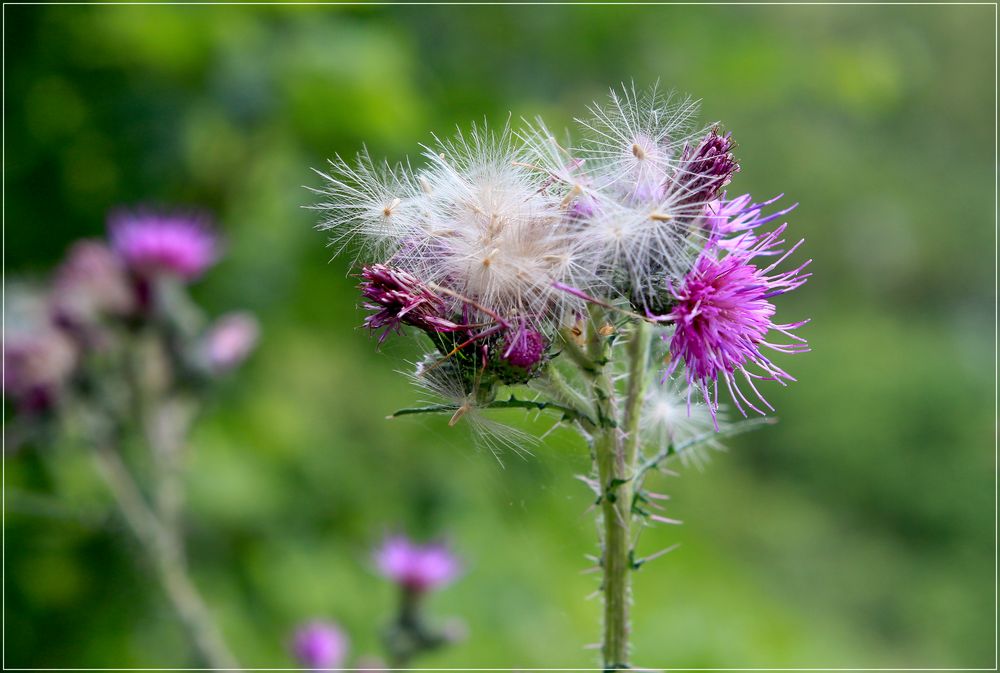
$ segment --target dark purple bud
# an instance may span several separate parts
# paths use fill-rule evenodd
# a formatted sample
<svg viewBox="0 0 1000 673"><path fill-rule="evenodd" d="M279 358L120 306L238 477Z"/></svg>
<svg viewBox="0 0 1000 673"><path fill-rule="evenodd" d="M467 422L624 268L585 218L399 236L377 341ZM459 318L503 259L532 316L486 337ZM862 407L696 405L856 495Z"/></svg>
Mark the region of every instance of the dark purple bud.
<svg viewBox="0 0 1000 673"><path fill-rule="evenodd" d="M544 360L549 343L541 333L524 326L506 332L500 343L500 348L494 371L503 382L511 384L516 383L525 383L537 374Z"/></svg>
<svg viewBox="0 0 1000 673"><path fill-rule="evenodd" d="M730 132L722 136L713 128L695 148L686 147L682 153L677 170L672 180L670 190L678 196L678 205L703 204L717 197L724 186L728 184L733 176L740 168L732 153L733 144Z"/></svg>
<svg viewBox="0 0 1000 673"><path fill-rule="evenodd" d="M527 328L510 332L505 340L504 349L501 356L503 360L512 366L528 370L536 366L543 358L547 345L547 341L539 332Z"/></svg>

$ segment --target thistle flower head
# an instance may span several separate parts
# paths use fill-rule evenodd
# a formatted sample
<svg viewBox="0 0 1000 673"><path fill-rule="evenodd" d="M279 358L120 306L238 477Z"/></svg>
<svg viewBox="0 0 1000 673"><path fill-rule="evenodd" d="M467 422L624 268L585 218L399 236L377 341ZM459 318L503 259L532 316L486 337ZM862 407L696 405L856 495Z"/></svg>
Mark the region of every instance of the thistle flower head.
<svg viewBox="0 0 1000 673"><path fill-rule="evenodd" d="M374 554L375 561L379 571L382 575L410 591L420 593L443 586L453 581L458 575L460 568L457 557L443 544L433 543L422 545L413 542L404 536L397 535L386 538Z"/></svg>
<svg viewBox="0 0 1000 673"><path fill-rule="evenodd" d="M332 669L339 668L343 663L346 657L348 648L348 639L342 630L334 623L316 620L302 625L294 633L291 645L292 654L299 663L304 667L312 669Z"/></svg>
<svg viewBox="0 0 1000 673"><path fill-rule="evenodd" d="M774 322L775 307L770 300L803 284L809 275L801 273L809 261L790 271L774 272L775 267L793 252L801 242L793 246L768 267L760 268L753 261L759 255L774 254L783 241L777 239L784 230L784 225L763 237L748 250L727 252L719 258L711 247L703 254L680 286L673 293L675 303L668 317L676 326L670 344L672 362L668 375L683 361L688 384L699 389L713 412L718 408L717 385L720 378L724 381L738 410L745 416L744 405L761 414L765 413L745 396L737 384L735 373L740 373L763 406L773 409L758 391L753 380L773 380L781 383L794 379L765 356L761 347L784 353L796 353L808 350L804 340L791 332L805 322L782 324ZM780 344L767 340L772 330L793 340L792 344ZM756 366L756 374L746 367ZM713 382L713 393L708 386Z"/></svg>
<svg viewBox="0 0 1000 673"><path fill-rule="evenodd" d="M764 213L777 199L755 203L748 194L729 199L724 191L739 168L732 136L717 124L697 125L698 101L652 90L640 95L633 86L612 91L608 105L591 107L591 118L578 121L585 137L581 143L559 142L540 119L515 133L507 126L497 133L481 126L425 148L423 167L375 165L364 151L355 167L336 159L317 207L327 214L320 228L331 231L334 246L360 238L363 252L376 253L380 262L363 268L362 292L372 313L364 324L381 331L380 340L407 324L423 330L439 352L419 367L414 381L446 400L430 410L456 409L450 424L464 418L486 438L494 434L476 411L494 406L500 385L522 384L546 377L549 346L587 314L588 303L638 318L671 324L669 377L683 364L689 390L697 388L716 424L718 378L726 383L740 412L761 410L744 395L734 379L739 372L765 408L753 379L791 380L761 352L763 348L792 353L805 350L804 342L790 333L802 323L777 324L770 299L805 282L804 265L790 272L773 271L797 246L782 250L784 225L766 234L762 226L791 210ZM506 427L499 444L516 447L525 439ZM773 343L770 332L785 334L794 344ZM662 399L648 413L663 421ZM779 260L768 267L756 260L774 257Z"/></svg>
<svg viewBox="0 0 1000 673"><path fill-rule="evenodd" d="M361 168L348 170L339 160L322 194L333 198L317 207L329 213L321 228L332 230L335 242L360 237L384 252L389 265L420 280L425 287L443 287L463 301L470 324L518 318L545 326L560 319L570 308L581 308L581 301L553 288L556 281L573 281L581 273L559 202L542 189L545 175L527 166L514 146L509 127L498 133L476 127L425 151L427 165L414 174L405 168L388 179L387 174ZM389 207L378 209L388 199Z"/></svg>
<svg viewBox="0 0 1000 673"><path fill-rule="evenodd" d="M605 106L594 105L590 107L591 119L576 119L588 135L578 154L584 160L597 188L618 199L633 203L654 202L661 200L668 186L670 176L676 169L680 151L698 134L695 122L699 103L689 98L681 98L672 93L662 93L656 85L645 93L638 93L633 83L630 87L622 86L620 91L612 89L608 102Z"/></svg>
<svg viewBox="0 0 1000 673"><path fill-rule="evenodd" d="M655 88L645 95L636 94L634 87L612 92L609 106L592 108L593 118L579 121L588 139L571 153L572 159L563 159L541 124L528 135L528 149L563 191L549 189L574 207L578 223L574 243L580 263L603 285L628 298L637 310L659 313L666 304L664 279L679 281L690 268L710 235L702 225L705 204L715 199L739 167L732 154L732 136L720 133L715 125L703 131L694 125L698 102L659 93ZM567 168L582 165L582 175L576 177Z"/></svg>
<svg viewBox="0 0 1000 673"><path fill-rule="evenodd" d="M194 280L217 260L219 252L218 238L210 228L204 215L161 212L142 210L120 210L110 214L108 227L111 243L114 250L124 261L131 271L142 277L172 276L185 281Z"/></svg>

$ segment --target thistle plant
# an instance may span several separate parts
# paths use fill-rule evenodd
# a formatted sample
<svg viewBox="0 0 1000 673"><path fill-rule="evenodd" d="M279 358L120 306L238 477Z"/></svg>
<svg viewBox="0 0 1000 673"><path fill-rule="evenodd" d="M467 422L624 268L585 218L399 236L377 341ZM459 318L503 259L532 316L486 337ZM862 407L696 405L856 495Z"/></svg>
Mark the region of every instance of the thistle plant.
<svg viewBox="0 0 1000 673"><path fill-rule="evenodd" d="M677 458L696 458L700 449L767 419L728 421L735 414L720 400L719 385L739 416L763 416L773 409L760 390L765 382L784 385L794 380L770 355L806 352L807 344L796 332L803 322L777 322L775 300L806 282L808 263L787 262L802 242L786 243L785 224L769 227L793 208L777 208L778 197L756 202L750 195L730 196L725 188L739 169L732 136L717 124L697 125L697 102L655 89L639 93L632 86L613 91L607 104L591 106L589 117L579 120L580 142L559 141L541 120L492 130L482 125L424 147L422 165L377 163L363 150L354 163L333 159L317 204L336 253L353 250L359 266L366 325L381 342L395 334L412 333L425 348L411 378L437 399L431 404L393 414L446 413L452 425L467 423L490 448L524 450L535 438L489 419L489 410L516 408L553 413L556 421L576 429L589 445L594 469L583 479L594 491L599 519L601 588L604 600L602 654L605 670L629 668L631 573L667 550L642 557L636 544L643 526L680 523L664 513L664 497L646 488L646 476Z"/></svg>
<svg viewBox="0 0 1000 673"><path fill-rule="evenodd" d="M120 209L109 217L109 241L85 240L75 243L47 283L10 287L4 332L4 395L10 403L5 412L5 440L9 449L33 444L44 456L56 442L88 452L122 519L152 569L202 663L214 669L236 668L236 663L188 571L184 541L184 502L183 479L190 429L219 380L239 365L253 350L258 334L257 320L249 313L232 313L211 322L189 296L186 288L219 258L219 240L204 215Z"/></svg>

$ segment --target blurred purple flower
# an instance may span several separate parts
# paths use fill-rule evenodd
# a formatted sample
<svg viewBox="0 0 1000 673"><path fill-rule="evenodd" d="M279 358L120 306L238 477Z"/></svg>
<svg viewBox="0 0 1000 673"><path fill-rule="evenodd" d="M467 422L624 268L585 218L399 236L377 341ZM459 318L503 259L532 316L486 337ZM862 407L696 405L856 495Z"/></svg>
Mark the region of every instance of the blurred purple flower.
<svg viewBox="0 0 1000 673"><path fill-rule="evenodd" d="M373 555L380 573L387 578L414 592L422 592L448 584L455 579L459 571L459 561L444 544L434 543L423 545L416 544L404 536L396 535L387 538Z"/></svg>
<svg viewBox="0 0 1000 673"><path fill-rule="evenodd" d="M85 328L93 325L108 317L127 315L135 310L137 302L135 290L121 261L107 245L100 241L92 240L83 240L74 244L65 258L55 272L51 301L55 317L59 323L71 328Z"/></svg>
<svg viewBox="0 0 1000 673"><path fill-rule="evenodd" d="M143 277L172 276L187 281L196 279L217 260L219 252L218 237L209 225L207 217L199 214L169 213L140 210L129 211L119 210L110 215L108 228L112 246L132 271Z"/></svg>
<svg viewBox="0 0 1000 673"><path fill-rule="evenodd" d="M708 249L701 256L680 287L672 292L676 303L667 317L676 325L670 344L671 364L665 376L670 376L682 360L685 366L688 385L699 389L714 415L718 407L718 378L723 379L738 410L745 416L744 405L763 415L764 411L748 400L738 386L734 374L739 371L764 407L773 410L754 385L753 380L795 381L793 377L771 362L761 351L762 346L784 353L797 353L809 350L805 340L790 332L807 322L780 324L773 321L775 308L769 299L803 285L810 274L801 274L809 261L790 271L772 274L774 268L795 251L801 241L782 254L779 259L766 268L759 268L750 262L757 256L781 253L776 249L783 241L777 239L785 229L781 227L762 237L750 249L730 251L719 260L714 249ZM772 329L795 341L790 344L776 344L766 339ZM761 373L752 373L746 368L748 364L755 364ZM709 390L709 382L714 382L714 395Z"/></svg>
<svg viewBox="0 0 1000 673"><path fill-rule="evenodd" d="M292 652L294 656L302 666L314 669L322 669L339 668L345 660L348 648L348 639L341 629L333 623L321 621L313 621L299 627L294 634L292 642Z"/></svg>
<svg viewBox="0 0 1000 673"><path fill-rule="evenodd" d="M373 330L385 328L379 338L380 343L393 331L400 331L403 324L414 326L429 332L453 332L464 327L444 317L447 307L443 299L423 285L417 278L406 272L383 264L376 264L362 268L361 294L372 303L365 303L365 308L377 312L365 318L364 325Z"/></svg>
<svg viewBox="0 0 1000 673"><path fill-rule="evenodd" d="M232 370L243 362L255 348L259 338L259 323L255 316L248 312L234 312L221 316L208 330L202 340L203 357L209 369L214 373L220 374Z"/></svg>

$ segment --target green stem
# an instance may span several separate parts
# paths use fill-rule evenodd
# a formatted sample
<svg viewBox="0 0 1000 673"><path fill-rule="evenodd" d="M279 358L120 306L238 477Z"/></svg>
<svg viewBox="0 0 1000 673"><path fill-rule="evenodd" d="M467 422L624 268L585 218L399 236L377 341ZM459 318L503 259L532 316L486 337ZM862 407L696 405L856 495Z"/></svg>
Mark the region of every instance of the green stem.
<svg viewBox="0 0 1000 673"><path fill-rule="evenodd" d="M193 415L193 407L177 396L163 395L146 406L143 420L145 436L151 452L156 473L155 478L156 491L155 496L157 514L164 527L178 546L182 545L181 513L183 506L183 469L186 437L188 433Z"/></svg>
<svg viewBox="0 0 1000 673"><path fill-rule="evenodd" d="M624 407L620 415L615 397L615 387L609 365L613 334L607 334L605 310L592 308L586 353L588 367L580 366L589 375L599 429L593 440L593 453L601 489L601 521L603 537L602 567L603 571L604 625L602 652L605 671L629 668L630 613L632 554L632 505L635 485L634 478L639 450L639 428L642 404L648 379L647 364L651 332L646 322L635 320L627 346L628 370ZM583 356L580 348L576 355Z"/></svg>
<svg viewBox="0 0 1000 673"><path fill-rule="evenodd" d="M644 321L636 321L627 348L627 355L629 364L626 403L624 411L625 453L625 462L631 468L635 465L639 451L641 414L648 378L647 372L650 342L652 332L648 323Z"/></svg>
<svg viewBox="0 0 1000 673"><path fill-rule="evenodd" d="M238 671L238 664L227 648L202 598L187 574L182 551L175 543L175 539L165 528L147 504L129 471L115 450L105 445L96 446L92 454L97 469L109 488L124 519L154 566L166 595L204 663L214 670L229 669Z"/></svg>
<svg viewBox="0 0 1000 673"><path fill-rule="evenodd" d="M593 438L593 453L601 489L601 521L603 537L602 567L603 571L604 625L602 652L605 671L628 668L630 624L629 609L631 597L631 506L633 494L632 472L634 468L636 443L622 431L631 423L637 423L638 413L637 399L641 397L641 385L629 381L623 427L619 421L614 382L609 366L613 335L606 334L604 310L592 307L588 336L587 353L594 371L591 377L591 387L600 430ZM644 380L646 372L637 364L629 370L639 369ZM641 340L633 336L637 350Z"/></svg>

